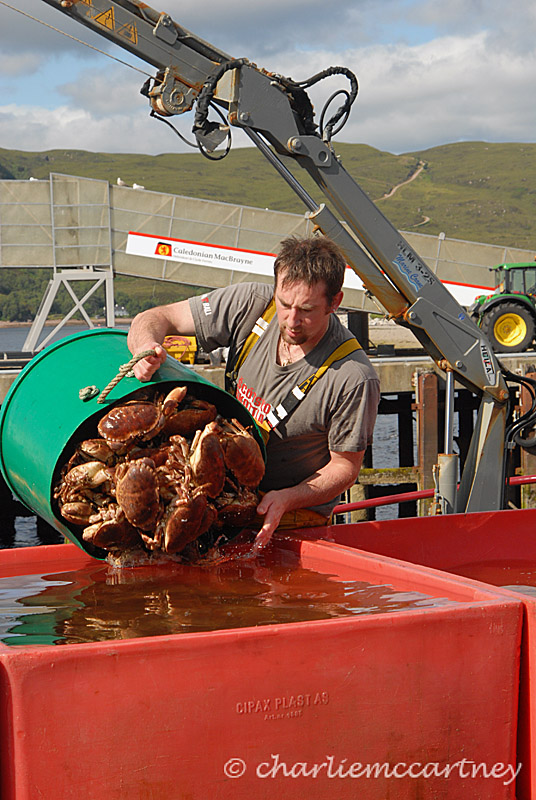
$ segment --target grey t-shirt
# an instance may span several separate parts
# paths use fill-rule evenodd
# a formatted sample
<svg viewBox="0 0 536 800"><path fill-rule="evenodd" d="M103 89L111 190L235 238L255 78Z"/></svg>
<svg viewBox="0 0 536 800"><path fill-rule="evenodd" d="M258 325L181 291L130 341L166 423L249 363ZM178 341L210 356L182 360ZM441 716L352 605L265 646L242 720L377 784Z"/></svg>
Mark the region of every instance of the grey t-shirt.
<svg viewBox="0 0 536 800"><path fill-rule="evenodd" d="M332 364L288 417L271 430L267 446L267 469L261 488L266 491L298 484L330 461L330 452L357 452L365 449L371 441L380 395L379 379L363 350L357 350L348 356ZM302 359L282 368L276 361L279 328L276 315L254 346L238 373L237 397L259 423L283 401L295 386L316 372L337 346L346 340L354 338L333 313L326 333L316 347ZM189 299L199 345L208 352L218 347L227 347L237 343L239 349L264 311L273 294L273 287L265 284L241 283ZM333 503L314 509L328 516L339 498L334 498Z"/></svg>

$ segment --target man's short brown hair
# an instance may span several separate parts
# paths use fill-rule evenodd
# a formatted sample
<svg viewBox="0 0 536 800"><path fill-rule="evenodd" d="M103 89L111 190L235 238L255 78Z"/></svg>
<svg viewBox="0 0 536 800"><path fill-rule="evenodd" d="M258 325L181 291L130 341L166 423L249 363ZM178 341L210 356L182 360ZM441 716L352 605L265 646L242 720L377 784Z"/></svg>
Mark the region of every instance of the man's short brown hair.
<svg viewBox="0 0 536 800"><path fill-rule="evenodd" d="M291 284L299 281L311 286L319 282L323 281L326 287L326 296L328 304L332 303L336 295L342 288L346 267L346 262L339 247L331 240L323 236L303 238L292 236L281 241L279 253L274 262L274 272L277 284L279 276L284 273L283 284Z"/></svg>

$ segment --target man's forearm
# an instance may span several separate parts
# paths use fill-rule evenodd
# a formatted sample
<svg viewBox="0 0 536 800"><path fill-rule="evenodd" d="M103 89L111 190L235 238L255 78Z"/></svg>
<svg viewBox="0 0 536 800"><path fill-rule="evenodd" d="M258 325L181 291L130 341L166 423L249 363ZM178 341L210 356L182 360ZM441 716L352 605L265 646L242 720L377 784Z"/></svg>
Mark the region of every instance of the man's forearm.
<svg viewBox="0 0 536 800"><path fill-rule="evenodd" d="M339 453L339 458L333 459L325 466L297 485L280 490L284 498L286 510L292 510L320 505L328 503L355 483L362 463L364 452L352 454L352 460L343 459Z"/></svg>
<svg viewBox="0 0 536 800"><path fill-rule="evenodd" d="M131 352L135 353L147 349L155 343L161 344L166 336L173 331L173 327L166 313L160 308L153 308L138 314L133 320L128 335L128 345Z"/></svg>
<svg viewBox="0 0 536 800"><path fill-rule="evenodd" d="M364 451L354 453L336 453L332 452L330 460L326 466L318 470L308 478L295 486L279 490L273 490L266 493L257 507L258 514L264 515L264 523L255 540L254 551L258 552L268 544L282 517L285 512L303 508L318 506L331 501L341 493L355 483L363 460Z"/></svg>

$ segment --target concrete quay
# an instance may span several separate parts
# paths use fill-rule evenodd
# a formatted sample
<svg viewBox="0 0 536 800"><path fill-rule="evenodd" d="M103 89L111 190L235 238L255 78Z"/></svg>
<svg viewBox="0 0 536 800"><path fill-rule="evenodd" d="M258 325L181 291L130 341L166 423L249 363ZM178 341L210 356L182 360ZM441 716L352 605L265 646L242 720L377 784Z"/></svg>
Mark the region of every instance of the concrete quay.
<svg viewBox="0 0 536 800"><path fill-rule="evenodd" d="M0 372L0 405L4 400L6 395L18 375L21 370L6 370Z"/></svg>
<svg viewBox="0 0 536 800"><path fill-rule="evenodd" d="M387 394L413 391L415 387L415 374L419 372L427 372L432 371L436 372L440 379L444 377L444 372L438 368L430 356L423 355L421 356L402 356L372 357L371 361L380 378L382 394ZM532 351L527 353L505 356L501 354L498 358L504 367L517 374L523 375L527 373L536 371L533 367L536 363L536 352Z"/></svg>

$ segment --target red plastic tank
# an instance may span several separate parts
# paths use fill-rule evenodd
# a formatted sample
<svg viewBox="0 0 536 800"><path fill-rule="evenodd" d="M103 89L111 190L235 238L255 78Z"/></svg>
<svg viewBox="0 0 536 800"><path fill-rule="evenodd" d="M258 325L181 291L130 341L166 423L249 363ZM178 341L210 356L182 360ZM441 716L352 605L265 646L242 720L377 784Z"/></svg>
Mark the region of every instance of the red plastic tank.
<svg viewBox="0 0 536 800"><path fill-rule="evenodd" d="M84 644L0 646L1 704L1 787L3 800L173 799L262 800L266 798L396 800L457 800L514 798L521 602L473 582L324 542L307 541L276 536L275 548L300 554L300 566L348 581L362 581L449 600L447 604L342 618ZM92 559L71 544L0 552L0 577L51 574L67 570L82 570Z"/></svg>
<svg viewBox="0 0 536 800"><path fill-rule="evenodd" d="M482 565L489 564L490 568L499 563L532 562L536 565L536 509L527 509L390 520L333 526L322 531L341 544L453 573L462 572L464 576L479 578L483 575ZM523 764L517 783L517 800L530 800L536 797L536 598L500 589L503 593L522 599L525 608L522 644L518 744L517 760ZM475 572L473 576L467 565L475 565Z"/></svg>

